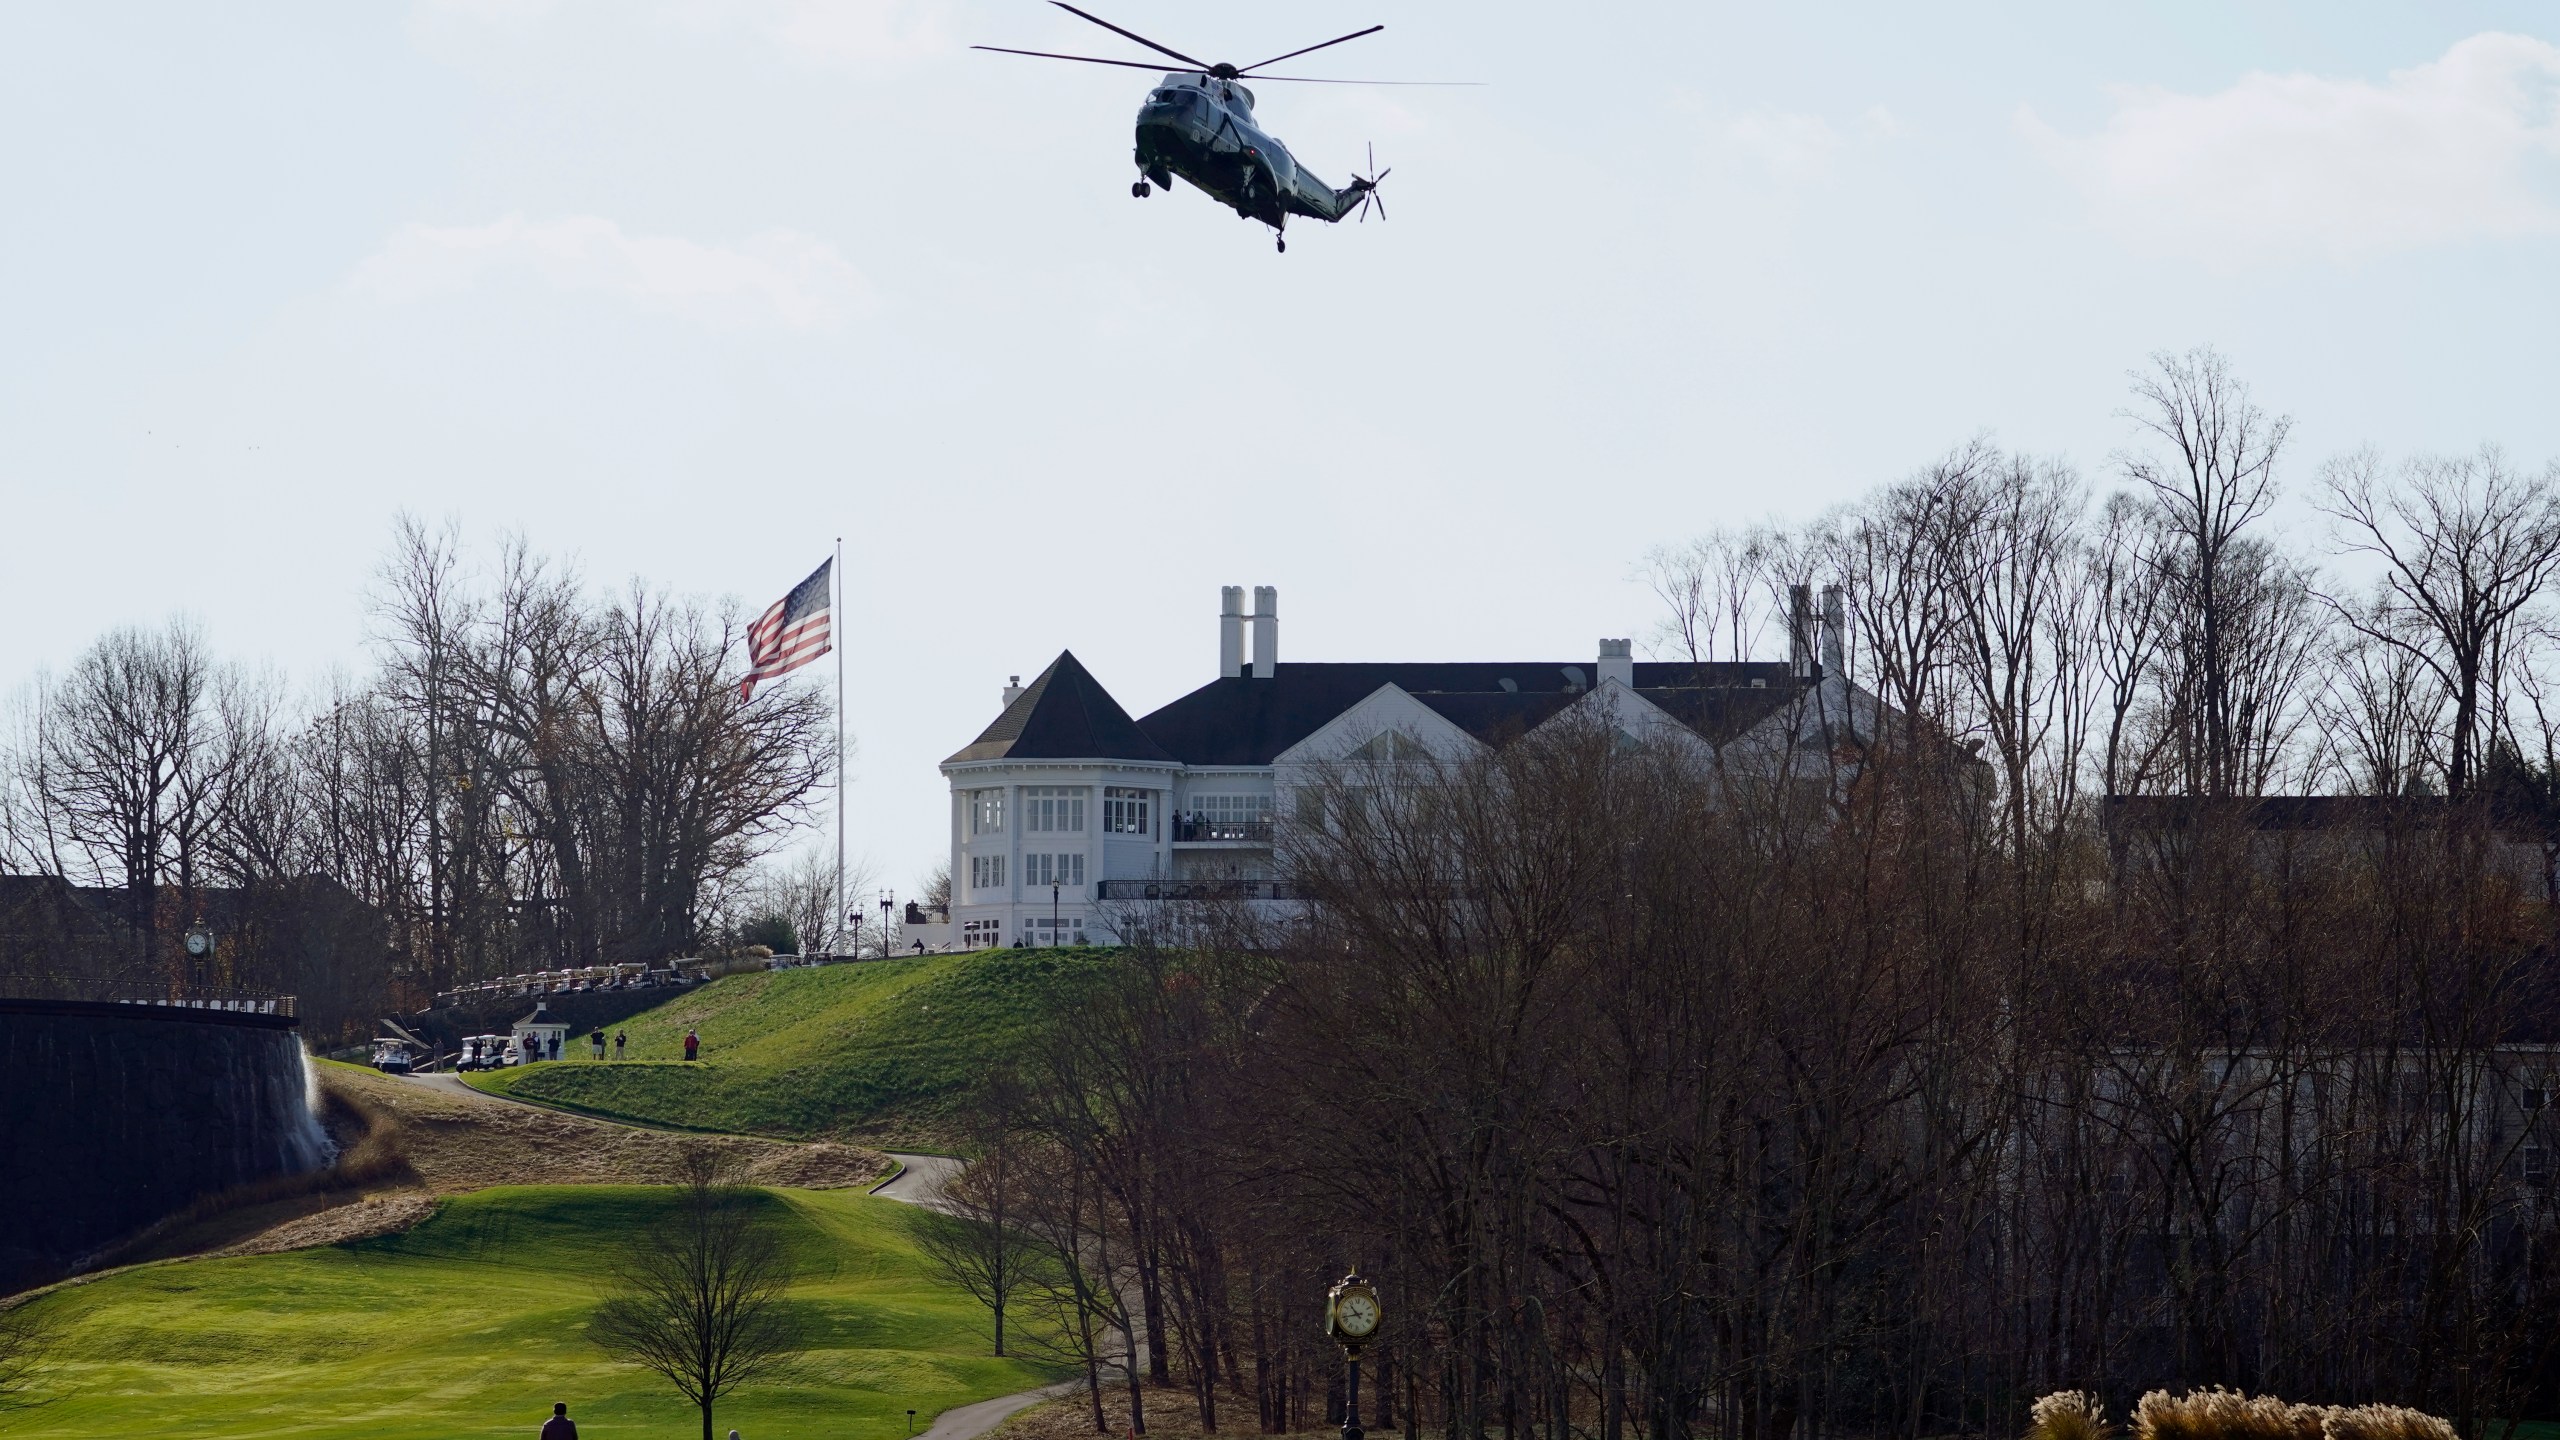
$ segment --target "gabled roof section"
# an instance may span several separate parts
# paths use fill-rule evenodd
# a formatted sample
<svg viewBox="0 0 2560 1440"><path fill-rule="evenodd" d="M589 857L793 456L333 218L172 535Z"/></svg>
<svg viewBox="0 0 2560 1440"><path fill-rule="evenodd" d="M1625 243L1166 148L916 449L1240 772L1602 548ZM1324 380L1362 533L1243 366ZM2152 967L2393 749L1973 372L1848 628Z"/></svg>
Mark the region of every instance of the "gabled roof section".
<svg viewBox="0 0 2560 1440"><path fill-rule="evenodd" d="M945 763L1006 759L1114 759L1176 764L1175 758L1145 732L1069 651L1063 651L972 744L948 758Z"/></svg>
<svg viewBox="0 0 2560 1440"><path fill-rule="evenodd" d="M1598 682L1596 663L1573 662L1278 663L1269 678L1241 676L1216 679L1139 720L1144 732L1187 765L1265 766L1383 686L1393 684L1480 740L1498 745L1536 726ZM1634 665L1635 690L1717 743L1759 721L1806 688L1784 662L1647 662ZM1701 692L1664 697L1659 690Z"/></svg>

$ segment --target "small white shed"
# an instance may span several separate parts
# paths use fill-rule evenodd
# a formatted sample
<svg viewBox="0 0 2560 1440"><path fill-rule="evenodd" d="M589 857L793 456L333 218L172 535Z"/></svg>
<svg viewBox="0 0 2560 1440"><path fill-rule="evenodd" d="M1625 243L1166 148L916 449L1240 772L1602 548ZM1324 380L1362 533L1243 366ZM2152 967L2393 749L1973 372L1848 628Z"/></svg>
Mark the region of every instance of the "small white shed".
<svg viewBox="0 0 2560 1440"><path fill-rule="evenodd" d="M512 1023L511 1032L526 1060L563 1058L566 1053L566 1036L571 1027L553 1016L545 1004L538 1003L534 1012Z"/></svg>

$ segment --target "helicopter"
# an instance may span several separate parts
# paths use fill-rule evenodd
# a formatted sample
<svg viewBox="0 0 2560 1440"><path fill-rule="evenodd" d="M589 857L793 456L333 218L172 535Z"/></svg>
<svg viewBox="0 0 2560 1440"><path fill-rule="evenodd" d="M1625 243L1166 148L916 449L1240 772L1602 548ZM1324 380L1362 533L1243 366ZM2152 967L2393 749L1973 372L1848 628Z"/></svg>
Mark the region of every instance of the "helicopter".
<svg viewBox="0 0 2560 1440"><path fill-rule="evenodd" d="M1246 66L1205 63L1059 0L1049 0L1059 8L1193 68L1165 73L1140 107L1136 122L1135 159L1139 173L1130 194L1143 200L1156 189L1172 190L1176 174L1243 218L1272 226L1277 250L1286 253L1286 221L1293 215L1334 223L1356 212L1363 223L1372 205L1386 219L1380 185L1390 171L1376 170L1372 146L1369 176L1354 175L1349 186L1333 188L1298 164L1284 145L1259 126L1254 115L1255 96L1243 82L1407 85L1463 82L1359 81L1255 74L1265 67L1384 30L1380 24ZM1158 71L1162 62L1126 60L980 45L975 50Z"/></svg>

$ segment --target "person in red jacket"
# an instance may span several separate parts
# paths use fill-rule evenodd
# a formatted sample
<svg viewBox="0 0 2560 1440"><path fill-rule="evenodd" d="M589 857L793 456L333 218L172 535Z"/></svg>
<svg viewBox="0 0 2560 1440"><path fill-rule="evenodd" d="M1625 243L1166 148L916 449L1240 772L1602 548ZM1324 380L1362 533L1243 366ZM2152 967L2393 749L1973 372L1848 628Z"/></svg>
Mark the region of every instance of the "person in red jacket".
<svg viewBox="0 0 2560 1440"><path fill-rule="evenodd" d="M697 1059L699 1044L698 1035L690 1028L684 1038L684 1057L686 1061L691 1062Z"/></svg>
<svg viewBox="0 0 2560 1440"><path fill-rule="evenodd" d="M573 1421L568 1418L566 1402L555 1402L553 1415L541 1426L538 1440L577 1440L577 1429Z"/></svg>

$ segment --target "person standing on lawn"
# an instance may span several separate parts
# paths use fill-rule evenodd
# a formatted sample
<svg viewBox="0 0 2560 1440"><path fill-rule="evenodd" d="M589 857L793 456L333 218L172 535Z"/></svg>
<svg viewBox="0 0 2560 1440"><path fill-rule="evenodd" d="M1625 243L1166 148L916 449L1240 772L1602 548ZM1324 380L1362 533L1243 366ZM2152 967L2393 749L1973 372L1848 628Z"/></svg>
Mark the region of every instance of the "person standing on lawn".
<svg viewBox="0 0 2560 1440"><path fill-rule="evenodd" d="M552 1416L540 1427L538 1440L577 1440L577 1429L573 1421L568 1418L566 1402L556 1402Z"/></svg>
<svg viewBox="0 0 2560 1440"><path fill-rule="evenodd" d="M692 1029L688 1029L683 1042L685 1061L690 1062L697 1060L699 1045L698 1036Z"/></svg>

